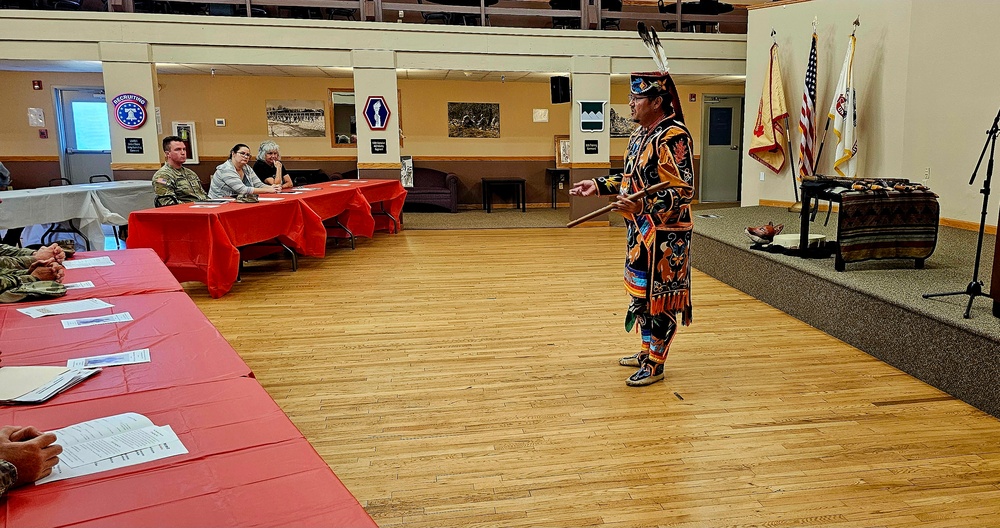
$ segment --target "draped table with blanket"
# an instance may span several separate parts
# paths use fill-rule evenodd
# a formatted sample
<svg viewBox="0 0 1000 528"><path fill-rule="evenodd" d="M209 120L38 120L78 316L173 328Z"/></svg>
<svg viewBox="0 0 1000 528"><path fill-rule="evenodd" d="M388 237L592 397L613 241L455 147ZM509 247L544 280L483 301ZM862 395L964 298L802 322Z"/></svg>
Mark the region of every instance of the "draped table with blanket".
<svg viewBox="0 0 1000 528"><path fill-rule="evenodd" d="M840 203L837 234L838 248L835 265L836 271L844 271L846 263L875 259L914 259L916 268L922 268L925 259L933 253L937 239L939 215L937 196L925 187L910 183L906 180L864 179L850 180L819 177L802 182L802 209L799 251L805 252L808 247L809 224L812 214L811 200L822 199Z"/></svg>

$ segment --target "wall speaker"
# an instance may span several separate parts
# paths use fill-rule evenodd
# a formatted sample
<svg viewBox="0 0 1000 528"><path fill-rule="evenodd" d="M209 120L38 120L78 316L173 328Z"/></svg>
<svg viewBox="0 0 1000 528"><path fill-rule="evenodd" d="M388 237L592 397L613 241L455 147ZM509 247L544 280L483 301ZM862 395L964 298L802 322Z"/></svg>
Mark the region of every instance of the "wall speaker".
<svg viewBox="0 0 1000 528"><path fill-rule="evenodd" d="M571 101L570 86L570 77L555 76L557 77L550 77L551 99L552 104L566 103Z"/></svg>

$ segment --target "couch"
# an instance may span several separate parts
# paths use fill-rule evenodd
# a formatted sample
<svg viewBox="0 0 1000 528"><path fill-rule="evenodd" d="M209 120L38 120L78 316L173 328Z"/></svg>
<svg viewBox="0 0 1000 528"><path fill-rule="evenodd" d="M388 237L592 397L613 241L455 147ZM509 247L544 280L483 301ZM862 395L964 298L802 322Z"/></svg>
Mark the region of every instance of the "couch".
<svg viewBox="0 0 1000 528"><path fill-rule="evenodd" d="M443 207L453 213L457 213L458 199L458 177L453 173L448 173L431 168L415 167L413 178L413 186L406 189L408 193L404 204L423 204ZM346 179L358 179L358 170L343 172L341 176Z"/></svg>

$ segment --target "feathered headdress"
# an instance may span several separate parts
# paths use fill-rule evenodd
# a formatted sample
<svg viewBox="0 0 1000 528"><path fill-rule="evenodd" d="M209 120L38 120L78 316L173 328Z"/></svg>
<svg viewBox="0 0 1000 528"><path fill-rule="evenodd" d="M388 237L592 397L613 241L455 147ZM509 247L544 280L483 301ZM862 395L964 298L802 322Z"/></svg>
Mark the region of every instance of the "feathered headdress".
<svg viewBox="0 0 1000 528"><path fill-rule="evenodd" d="M631 72L630 94L650 97L663 96L671 105L673 111L666 111L668 116L672 113L675 120L683 122L683 115L677 90L669 73L668 61L655 29L648 27L641 21L636 24L639 35L654 61L658 70L654 72Z"/></svg>

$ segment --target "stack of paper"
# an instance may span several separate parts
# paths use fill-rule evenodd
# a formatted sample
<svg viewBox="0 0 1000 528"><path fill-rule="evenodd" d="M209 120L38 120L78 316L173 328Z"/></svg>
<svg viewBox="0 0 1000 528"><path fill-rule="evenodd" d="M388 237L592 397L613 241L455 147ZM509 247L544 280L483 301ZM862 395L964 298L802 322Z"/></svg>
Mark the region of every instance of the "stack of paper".
<svg viewBox="0 0 1000 528"><path fill-rule="evenodd" d="M50 475L35 483L41 484L110 470L188 453L185 447L170 426L156 426L145 416L135 413L127 413L84 422L54 431L57 441L64 449Z"/></svg>
<svg viewBox="0 0 1000 528"><path fill-rule="evenodd" d="M43 366L10 366L0 368L0 403L22 403L26 404L43 402L73 386L90 376L97 373L101 369L80 369L63 367Z"/></svg>

